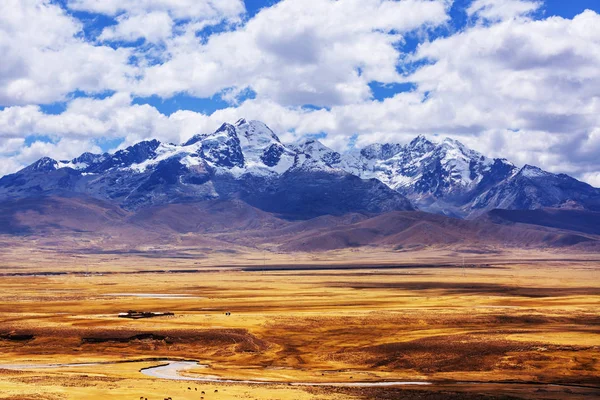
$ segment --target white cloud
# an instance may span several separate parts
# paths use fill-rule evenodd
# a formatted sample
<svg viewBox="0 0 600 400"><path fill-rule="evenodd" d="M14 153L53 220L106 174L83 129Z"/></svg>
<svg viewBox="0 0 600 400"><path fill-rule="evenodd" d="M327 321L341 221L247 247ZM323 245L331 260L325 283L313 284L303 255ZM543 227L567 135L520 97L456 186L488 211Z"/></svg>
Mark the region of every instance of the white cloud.
<svg viewBox="0 0 600 400"><path fill-rule="evenodd" d="M13 173L17 171L22 168L23 165L18 162L12 157L4 156L0 155L0 177L9 174Z"/></svg>
<svg viewBox="0 0 600 400"><path fill-rule="evenodd" d="M37 106L10 107L0 112L0 136L9 137L20 137L31 134L44 135L59 138L66 138L80 140L89 140L95 138L118 138L125 137L135 141L151 138L156 135L165 140L178 140L178 132L171 129L164 123L169 119L155 108L147 105L132 105L130 95L126 93L119 93L101 100L89 98L79 98L71 101L63 113L56 115L43 114Z"/></svg>
<svg viewBox="0 0 600 400"><path fill-rule="evenodd" d="M400 53L395 46L405 32L447 22L448 0L314 0L309 8L303 0L285 0L260 12L243 26L204 38L198 36L198 31L210 24L238 20L245 7L240 0L188 0L177 2L162 0L129 1L125 0L74 0L67 3L71 9L107 14L117 19L117 25L106 27L99 37L99 41L114 40L134 41L142 36L152 43L164 42L160 48L110 47L87 42L82 38L82 24L51 0L6 0L0 20L0 49L5 59L0 68L0 105L41 104L64 100L68 94L76 90L87 92L120 91L168 97L181 91L205 98L223 91L239 92L251 87L260 98L288 105L310 104L325 105L356 103L370 98L369 81L395 82L401 79L396 70ZM136 68L128 63L134 55L141 60Z"/></svg>
<svg viewBox="0 0 600 400"><path fill-rule="evenodd" d="M233 18L238 16L245 11L244 2L241 0L179 0L175 1L171 0L68 0L68 7L74 10L85 11L113 16L123 13L139 14L157 11L162 12L167 12L177 19L204 18L202 19L224 18Z"/></svg>
<svg viewBox="0 0 600 400"><path fill-rule="evenodd" d="M147 14L137 15L124 15L117 17L118 25L105 28L99 38L101 41L120 40L132 42L140 38L144 38L149 42L155 43L167 38L171 35L174 23L170 16L166 13L162 12L152 12Z"/></svg>
<svg viewBox="0 0 600 400"><path fill-rule="evenodd" d="M583 180L591 185L595 187L600 188L600 172L591 172L583 175Z"/></svg>
<svg viewBox="0 0 600 400"><path fill-rule="evenodd" d="M210 36L205 44L194 35L185 35L168 42L169 61L146 68L144 77L133 91L142 95L158 94L166 98L178 92L186 92L199 97L207 97L229 88L243 89L249 87L254 90L259 98L270 100L286 105L314 104L327 106L360 102L370 98L369 81L395 82L401 79L396 69L401 54L394 44L402 40L401 33L429 26L436 26L447 22L447 1L411 0L398 1L380 0L312 0L309 8L304 0L285 0L272 7L263 10L239 29Z"/></svg>
<svg viewBox="0 0 600 400"><path fill-rule="evenodd" d="M15 152L19 150L24 145L25 139L21 138L0 138L0 155L10 155Z"/></svg>
<svg viewBox="0 0 600 400"><path fill-rule="evenodd" d="M46 103L63 100L68 93L78 90L94 93L110 89L118 89L126 86L130 78L135 74L135 70L127 64L131 51L127 49L114 49L104 46L96 46L86 42L78 36L82 28L78 21L65 13L59 6L48 0L4 0L0 14L0 52L2 59L0 66L0 105Z"/></svg>
<svg viewBox="0 0 600 400"><path fill-rule="evenodd" d="M1 111L0 112L0 136L2 139L11 138L20 138L26 135L31 135L36 133L35 128L36 121L44 116L43 115L38 106L24 106L20 107L9 107Z"/></svg>
<svg viewBox="0 0 600 400"><path fill-rule="evenodd" d="M149 42L155 43L166 39L170 37L176 22L182 22L193 27L197 24L217 24L223 21L238 22L246 9L242 0L93 0L68 0L68 7L73 10L84 11L116 17L117 25L105 28L100 36L100 40L113 40L134 41L140 38L144 38Z"/></svg>
<svg viewBox="0 0 600 400"><path fill-rule="evenodd" d="M511 19L527 15L539 9L543 3L541 0L474 0L466 11L469 16L475 16L487 20L495 21Z"/></svg>

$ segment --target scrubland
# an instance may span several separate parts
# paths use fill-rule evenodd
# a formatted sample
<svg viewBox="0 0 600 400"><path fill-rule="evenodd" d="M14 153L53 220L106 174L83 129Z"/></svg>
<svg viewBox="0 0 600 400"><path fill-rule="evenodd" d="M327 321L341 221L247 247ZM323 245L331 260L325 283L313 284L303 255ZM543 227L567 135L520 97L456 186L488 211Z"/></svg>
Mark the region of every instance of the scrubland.
<svg viewBox="0 0 600 400"><path fill-rule="evenodd" d="M580 257L551 253L419 251L344 251L314 254L233 253L219 252L207 257L194 257L194 252L140 252L124 254L82 254L65 251L60 253L14 246L3 251L0 292L0 399L92 399L105 397L124 399L305 399L528 399L597 398L600 394L600 262L590 255ZM260 381L267 384L172 381L141 375L140 369L163 364L166 360L195 360L207 367L186 371L185 376ZM387 381L430 382L428 386L368 387L299 386L294 383L362 383ZM134 320L117 317L128 310L174 312L176 316ZM84 363L89 365L42 369L42 365Z"/></svg>

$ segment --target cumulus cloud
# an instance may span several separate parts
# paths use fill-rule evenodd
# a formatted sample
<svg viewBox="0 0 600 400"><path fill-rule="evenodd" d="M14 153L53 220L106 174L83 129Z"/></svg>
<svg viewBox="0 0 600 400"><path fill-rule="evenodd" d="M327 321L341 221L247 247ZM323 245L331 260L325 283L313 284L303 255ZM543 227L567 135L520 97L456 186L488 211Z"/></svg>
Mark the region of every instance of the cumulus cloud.
<svg viewBox="0 0 600 400"><path fill-rule="evenodd" d="M170 37L176 22L192 23L217 24L223 21L238 22L245 10L243 0L97 0L69 0L67 4L70 9L108 15L116 18L117 25L104 28L100 36L100 40L113 40L134 41L142 37L149 42L155 43Z"/></svg>
<svg viewBox="0 0 600 400"><path fill-rule="evenodd" d="M106 46L84 41L82 33L82 24L54 2L47 0L8 0L0 19L0 49L6 58L0 69L0 105L41 104L64 100L68 94L78 90L93 94L104 91L124 91L143 96L156 95L167 97L183 92L200 97L209 97L221 92L239 92L252 88L258 97L289 105L313 104L326 106L359 102L370 98L369 81L396 82L401 79L397 71L400 53L396 45L403 40L403 33L447 23L449 0L314 0L308 8L303 0L284 0L270 8L266 8L241 27L206 37L198 33L209 24L238 19L245 9L242 0L194 0L174 2L162 0L126 1L72 0L67 3L70 10L100 13L116 18L117 24L106 27L98 37L100 41L136 41L140 36L153 43L164 42L160 50L143 48ZM141 61L131 66L132 57Z"/></svg>
<svg viewBox="0 0 600 400"><path fill-rule="evenodd" d="M100 35L99 39L103 41L118 40L133 42L140 38L144 38L149 42L156 43L170 36L173 28L174 22L168 14L163 12L151 12L151 13L136 15L124 15L117 17L117 25L105 28Z"/></svg>
<svg viewBox="0 0 600 400"><path fill-rule="evenodd" d="M155 108L147 105L132 105L130 95L126 93L119 93L104 99L80 98L71 101L64 112L56 115L44 114L38 106L9 107L0 112L0 136L8 138L34 134L60 138L67 138L81 140L89 140L95 138L112 138L129 137L133 140L140 140L149 138L161 131L161 121L168 119Z"/></svg>
<svg viewBox="0 0 600 400"><path fill-rule="evenodd" d="M67 94L76 90L92 93L125 87L136 71L127 63L131 51L125 48L115 49L88 43L79 36L82 27L79 21L70 16L58 5L48 0L3 0L0 16L0 52L2 59L0 66L0 105L46 103L63 100Z"/></svg>
<svg viewBox="0 0 600 400"><path fill-rule="evenodd" d="M588 172L590 173L585 173L582 178L584 181L595 187L599 188L600 186L600 172Z"/></svg>
<svg viewBox="0 0 600 400"><path fill-rule="evenodd" d="M70 9L109 15L114 16L121 13L139 14L157 11L167 12L177 19L182 19L201 18L205 19L212 18L233 18L244 12L245 9L243 0L179 0L175 1L171 0L68 0L67 4Z"/></svg>
<svg viewBox="0 0 600 400"><path fill-rule="evenodd" d="M25 141L25 139L21 138L0 138L0 156L4 155L5 156L9 156L22 148Z"/></svg>
<svg viewBox="0 0 600 400"><path fill-rule="evenodd" d="M413 0L396 1L382 0L314 0L308 6L304 0L284 0L272 7L263 10L241 28L212 36L204 43L194 35L187 35L168 42L169 61L149 67L133 92L143 95L157 94L166 98L178 92L185 92L195 96L208 97L223 90L233 88L241 89L250 88L261 98L292 106L307 104L327 106L360 102L370 98L371 92L368 85L369 81L396 82L402 80L397 71L400 53L395 45L403 39L402 34L416 29L443 24L448 20L447 1Z"/></svg>
<svg viewBox="0 0 600 400"><path fill-rule="evenodd" d="M0 154L0 176L4 176L5 175L10 174L22 168L22 164L20 163L12 157L7 157Z"/></svg>
<svg viewBox="0 0 600 400"><path fill-rule="evenodd" d="M469 16L475 16L484 20L497 21L511 19L527 15L537 10L542 6L543 2L539 0L474 0L466 11Z"/></svg>

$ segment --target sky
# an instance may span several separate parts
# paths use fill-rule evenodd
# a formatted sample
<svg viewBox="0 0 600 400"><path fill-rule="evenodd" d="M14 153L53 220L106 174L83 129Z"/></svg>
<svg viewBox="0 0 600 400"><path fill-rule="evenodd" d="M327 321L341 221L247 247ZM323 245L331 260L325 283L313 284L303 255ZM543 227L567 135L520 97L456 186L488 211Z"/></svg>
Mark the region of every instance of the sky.
<svg viewBox="0 0 600 400"><path fill-rule="evenodd" d="M490 157L504 157L518 165L533 164L553 172L566 173L600 188L600 0L133 0L1 0L0 17L0 176L11 173L46 155L60 160L73 158L86 151L97 152L111 151L150 138L178 144L195 134L213 132L220 124L244 118L264 121L285 141L291 142L314 135L338 152L378 142L406 143L419 134L432 138L452 137Z"/></svg>

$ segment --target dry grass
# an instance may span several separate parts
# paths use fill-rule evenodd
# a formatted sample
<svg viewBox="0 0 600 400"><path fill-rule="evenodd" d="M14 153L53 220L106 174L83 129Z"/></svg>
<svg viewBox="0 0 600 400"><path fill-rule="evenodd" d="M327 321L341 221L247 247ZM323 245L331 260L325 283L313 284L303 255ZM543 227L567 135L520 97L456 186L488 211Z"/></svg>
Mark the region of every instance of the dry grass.
<svg viewBox="0 0 600 400"><path fill-rule="evenodd" d="M429 380L437 384L426 388L306 388L278 385L268 386L199 384L156 380L139 374L140 368L158 363L144 362L19 372L0 369L0 399L98 399L110 391L110 398L199 399L196 389L212 392L204 398L251 399L407 399L594 398L599 390L576 386L600 386L600 268L592 256L581 260L550 253L514 253L466 254L466 268L461 268L463 258L447 248L418 253L373 251L315 254L269 255L265 264L262 252L231 254L216 251L205 257L193 258L200 251L187 249L188 258L171 257L182 249L170 249L159 257L141 253L124 254L54 253L40 249L29 251L31 261L26 260L26 247L13 246L3 251L0 284L0 363L18 364L137 360L156 358L195 359L210 366L194 372L236 379L265 379L277 382L344 382L397 380ZM116 317L118 313L129 310L175 311L176 317L131 320ZM130 297L126 293L175 294L176 298ZM505 384L455 385L455 381L486 382L519 382L523 385ZM10 276L33 272L71 272L54 276ZM368 263L402 268L365 268ZM258 272L238 267L254 264ZM573 386L547 386L540 383L556 383ZM84 275L87 270L105 274ZM188 272L164 273L168 269Z"/></svg>

